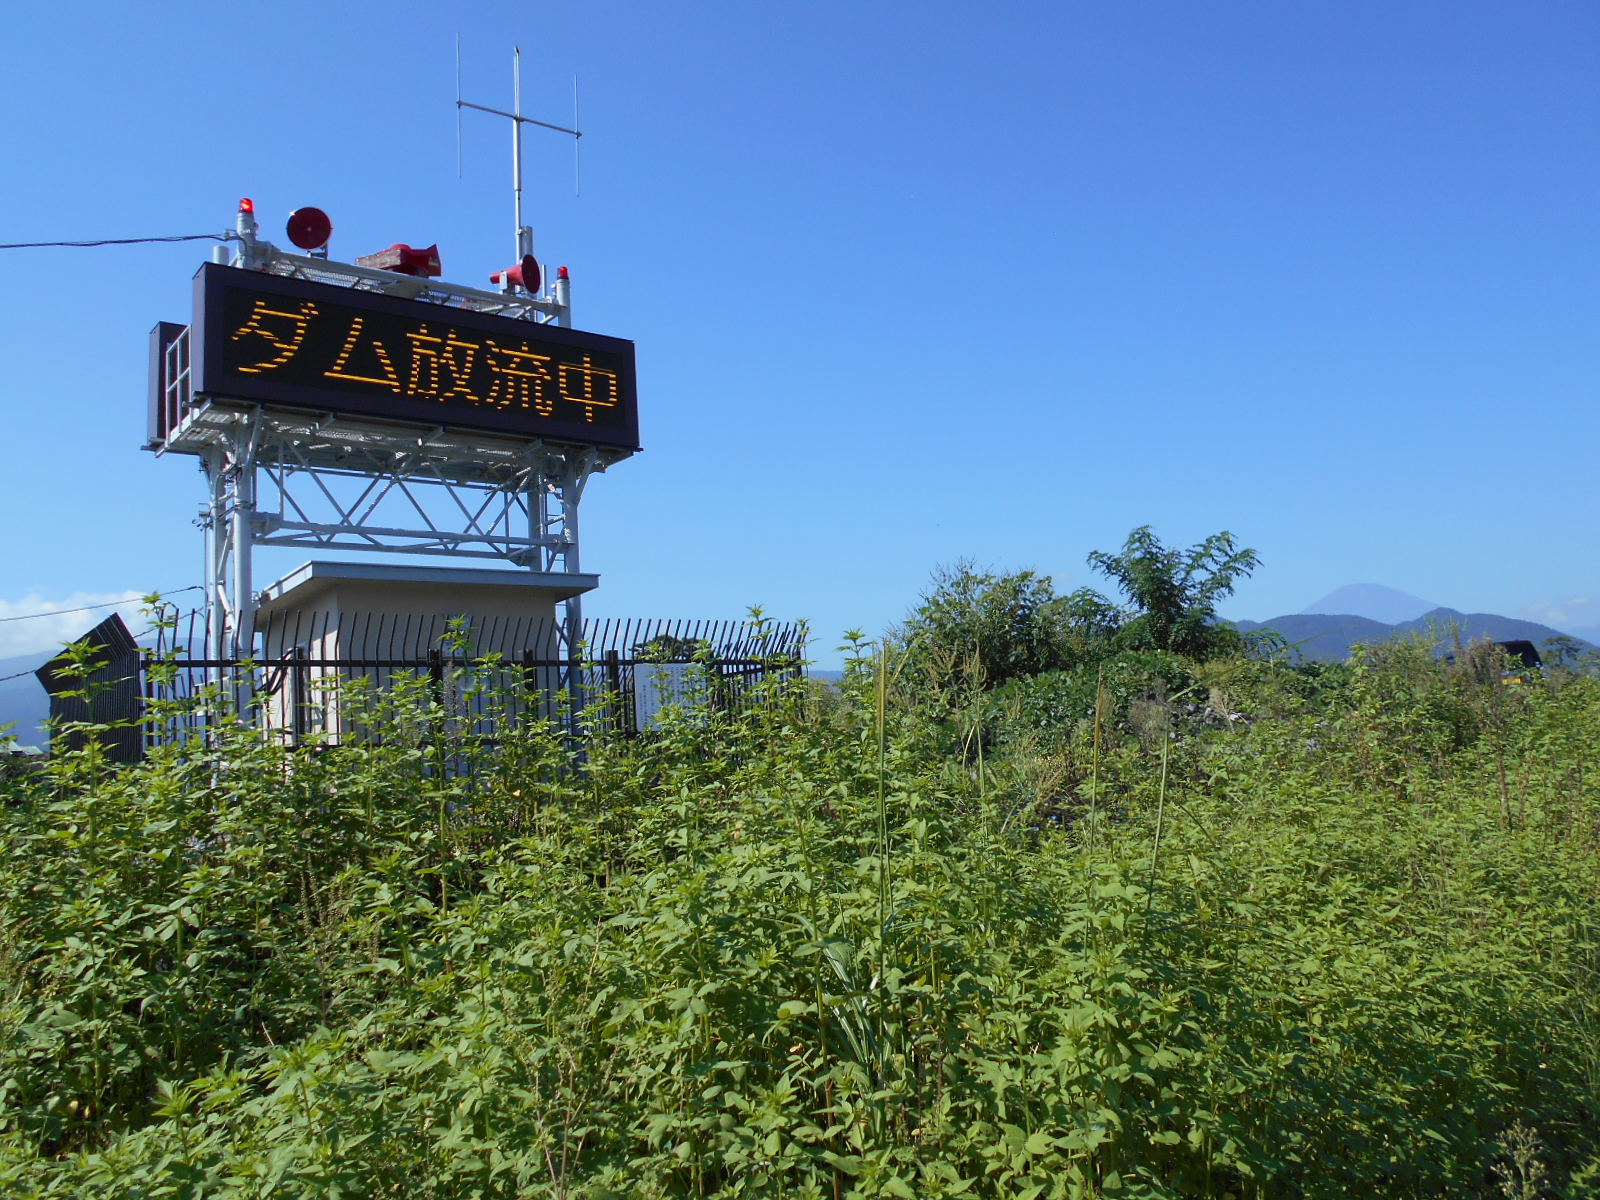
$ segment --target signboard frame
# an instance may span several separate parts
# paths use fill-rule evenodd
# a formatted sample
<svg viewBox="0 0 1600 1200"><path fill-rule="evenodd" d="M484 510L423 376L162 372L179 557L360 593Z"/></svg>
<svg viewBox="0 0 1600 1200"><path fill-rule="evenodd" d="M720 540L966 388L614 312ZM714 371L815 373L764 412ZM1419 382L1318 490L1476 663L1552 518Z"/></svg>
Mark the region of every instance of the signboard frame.
<svg viewBox="0 0 1600 1200"><path fill-rule="evenodd" d="M191 349L191 394L296 409L474 431L506 437L637 451L639 447L634 343L620 338L351 288L208 263L195 275ZM166 428L152 411L151 429Z"/></svg>

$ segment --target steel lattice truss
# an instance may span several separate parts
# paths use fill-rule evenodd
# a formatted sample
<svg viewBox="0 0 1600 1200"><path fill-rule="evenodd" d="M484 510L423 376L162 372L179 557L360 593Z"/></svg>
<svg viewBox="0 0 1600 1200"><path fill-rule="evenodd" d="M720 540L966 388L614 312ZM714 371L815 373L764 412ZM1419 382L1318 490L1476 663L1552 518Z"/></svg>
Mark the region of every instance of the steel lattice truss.
<svg viewBox="0 0 1600 1200"><path fill-rule="evenodd" d="M595 447L573 447L514 440L497 443L478 435L466 439L440 429L426 436L340 417L320 417L208 403L194 412L182 431L182 445L199 451L226 484L253 472L255 493L247 500L252 544L496 558L539 570L564 570L576 537L575 508L589 474L606 469L614 457ZM235 507L237 486L224 486L226 509Z"/></svg>
<svg viewBox="0 0 1600 1200"><path fill-rule="evenodd" d="M593 467L592 455L536 449L521 460L495 463L453 461L449 455L420 448L414 451L367 445L352 447L333 463L302 442L292 439L260 449L255 544L435 554L503 559L552 571L563 561L571 542L570 497Z"/></svg>
<svg viewBox="0 0 1600 1200"><path fill-rule="evenodd" d="M187 410L183 423L169 434L169 445L199 455L210 483L211 501L201 520L207 534L207 586L221 639L224 625L243 645L250 643L255 597L251 556L256 545L501 559L538 573L578 572L578 504L588 478L625 454L619 451L406 427L334 414L317 415L204 399ZM577 620L577 604L569 600L568 611Z"/></svg>

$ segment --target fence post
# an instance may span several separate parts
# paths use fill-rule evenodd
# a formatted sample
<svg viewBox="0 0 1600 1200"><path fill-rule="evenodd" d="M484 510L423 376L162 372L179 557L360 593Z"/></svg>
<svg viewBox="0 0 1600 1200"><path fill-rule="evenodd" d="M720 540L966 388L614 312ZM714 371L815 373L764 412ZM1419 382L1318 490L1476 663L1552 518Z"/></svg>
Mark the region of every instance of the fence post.
<svg viewBox="0 0 1600 1200"><path fill-rule="evenodd" d="M141 649L138 670L140 685L144 700L140 729L141 757L159 744L159 738L156 730L152 713L152 703L155 695L154 684L149 671L149 662L152 652L148 649Z"/></svg>
<svg viewBox="0 0 1600 1200"><path fill-rule="evenodd" d="M299 747L307 731L307 711L310 704L308 670L308 654L305 648L298 646L293 647L289 655L288 669L290 673L289 700L291 707L290 731L293 745Z"/></svg>
<svg viewBox="0 0 1600 1200"><path fill-rule="evenodd" d="M627 721L627 706L622 687L622 665L620 653L617 649L608 649L604 655L604 668L607 688L612 698L610 702L614 715L612 719L616 731L625 734L629 731Z"/></svg>
<svg viewBox="0 0 1600 1200"><path fill-rule="evenodd" d="M533 721L537 710L542 710L545 706L545 702L542 698L535 663L534 650L530 647L524 647L520 654L522 681L525 698L525 716L530 725Z"/></svg>

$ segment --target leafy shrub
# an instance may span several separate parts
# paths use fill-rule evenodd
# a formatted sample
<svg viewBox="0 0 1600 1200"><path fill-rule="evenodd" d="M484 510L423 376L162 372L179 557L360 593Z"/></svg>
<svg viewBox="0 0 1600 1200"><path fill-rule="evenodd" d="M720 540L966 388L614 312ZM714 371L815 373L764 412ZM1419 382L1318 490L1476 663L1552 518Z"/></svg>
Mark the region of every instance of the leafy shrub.
<svg viewBox="0 0 1600 1200"><path fill-rule="evenodd" d="M581 766L551 729L532 724L490 743L448 722L425 687L373 704L370 740L294 753L238 726L207 751L175 746L137 767L111 770L87 747L5 787L0 855L0 1189L17 1196L732 1196L1483 1197L1510 1179L1580 1196L1600 1154L1600 920L1600 684L1584 678L1509 694L1396 650L1338 675L1298 710L1230 728L1191 722L1152 753L1130 734L1087 739L1060 787L1081 802L1070 821L1037 821L1021 790L1038 747L1018 744L979 762L942 755L922 704L895 704L894 656L866 659L826 706L781 688L739 712L668 713L648 740L592 735ZM1117 696L1200 683L1184 659L1139 653L1096 675L1091 686ZM1009 694L1037 722L1082 717L1083 673L1021 679Z"/></svg>

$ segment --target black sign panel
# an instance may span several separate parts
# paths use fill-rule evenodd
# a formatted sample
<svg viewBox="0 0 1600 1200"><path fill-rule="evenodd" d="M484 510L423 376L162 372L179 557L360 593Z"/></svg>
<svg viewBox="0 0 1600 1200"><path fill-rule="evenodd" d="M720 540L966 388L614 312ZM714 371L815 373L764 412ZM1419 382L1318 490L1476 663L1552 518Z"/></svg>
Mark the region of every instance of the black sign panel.
<svg viewBox="0 0 1600 1200"><path fill-rule="evenodd" d="M191 335L193 393L312 410L386 418L571 443L639 449L633 343L623 339L207 263L196 277L195 320Z"/></svg>

